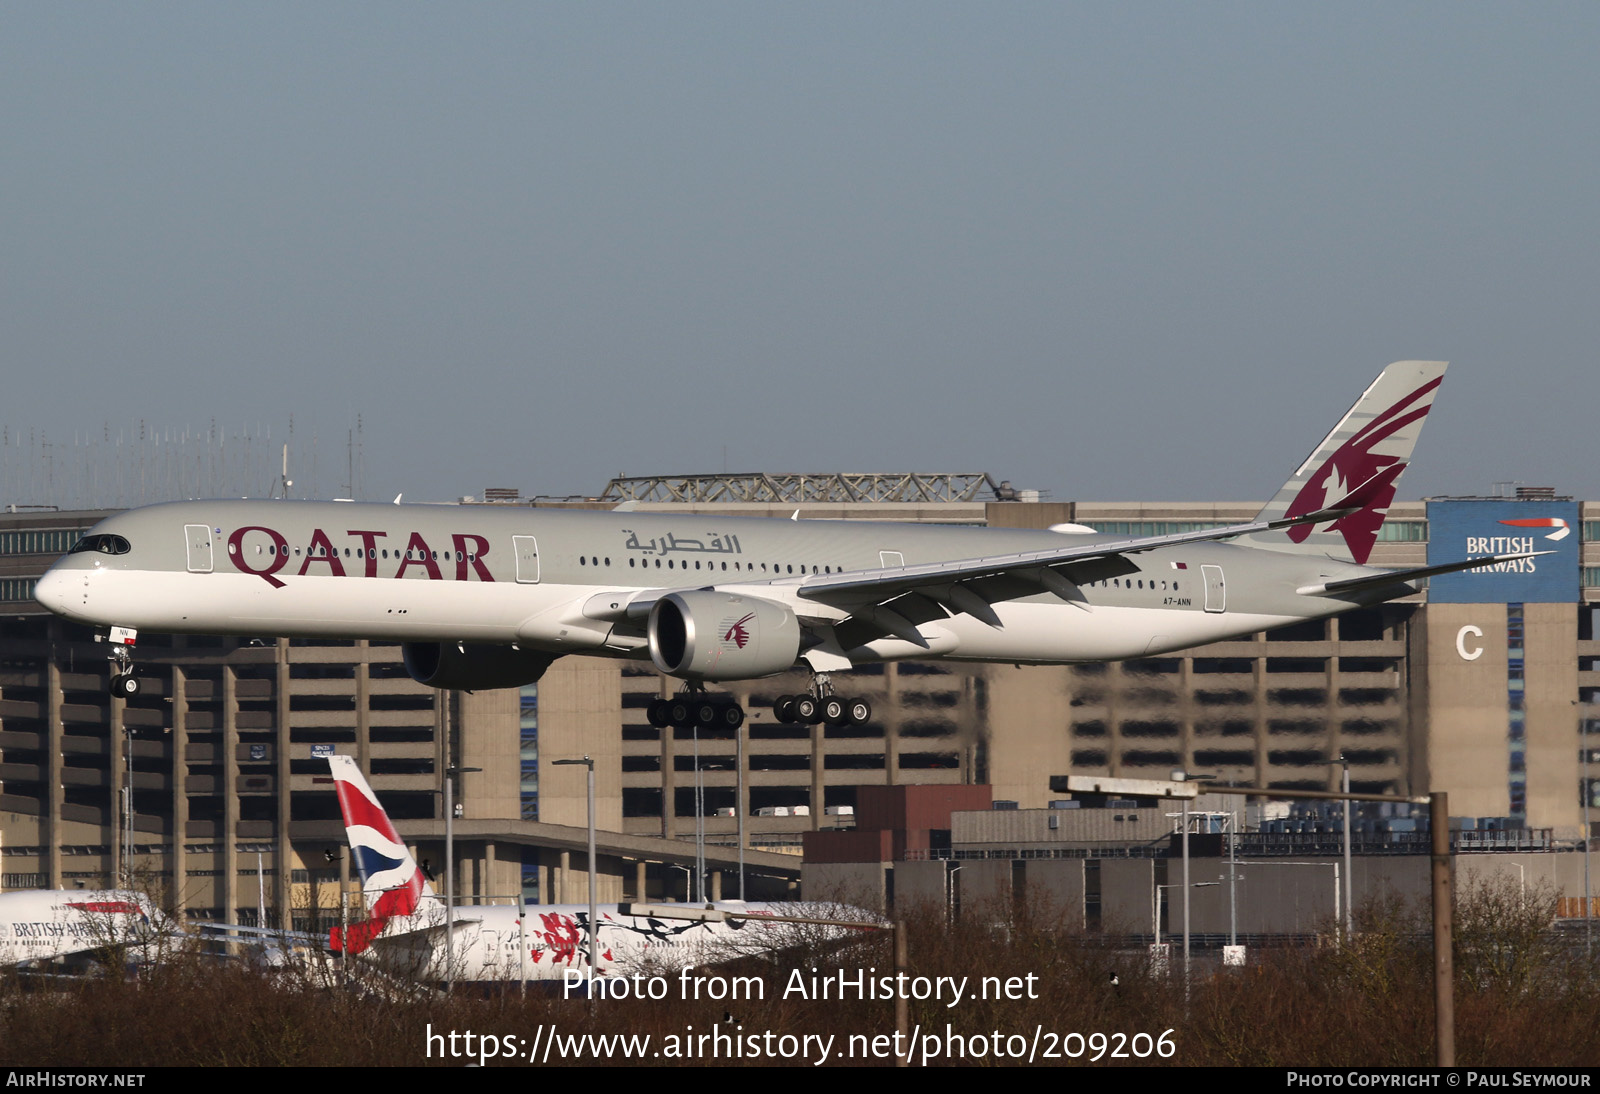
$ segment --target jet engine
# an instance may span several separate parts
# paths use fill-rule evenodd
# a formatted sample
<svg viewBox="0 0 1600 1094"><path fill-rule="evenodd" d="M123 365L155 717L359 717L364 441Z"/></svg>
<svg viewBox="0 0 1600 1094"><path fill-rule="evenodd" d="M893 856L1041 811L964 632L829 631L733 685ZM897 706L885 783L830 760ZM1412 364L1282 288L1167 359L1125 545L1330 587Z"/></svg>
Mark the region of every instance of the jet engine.
<svg viewBox="0 0 1600 1094"><path fill-rule="evenodd" d="M404 665L409 675L419 683L439 689L460 689L470 691L518 687L537 681L559 655L504 645L478 645L449 642L423 642L402 644Z"/></svg>
<svg viewBox="0 0 1600 1094"><path fill-rule="evenodd" d="M652 606L647 629L651 659L660 671L672 676L705 680L739 680L768 676L791 669L798 655L801 639L800 624L790 608L770 600L710 591L691 591L664 595Z"/></svg>

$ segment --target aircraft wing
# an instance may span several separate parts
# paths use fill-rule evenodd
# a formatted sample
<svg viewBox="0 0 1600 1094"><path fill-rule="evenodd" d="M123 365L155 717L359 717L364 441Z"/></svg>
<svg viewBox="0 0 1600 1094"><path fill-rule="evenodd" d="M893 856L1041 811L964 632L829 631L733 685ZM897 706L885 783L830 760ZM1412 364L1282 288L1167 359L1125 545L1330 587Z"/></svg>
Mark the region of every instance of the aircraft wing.
<svg viewBox="0 0 1600 1094"><path fill-rule="evenodd" d="M1002 626L992 604L1049 592L1088 611L1089 607L1077 586L1133 573L1139 568L1126 556L1175 545L1222 540L1299 525L1332 523L1361 510L1394 483L1405 464L1398 464L1380 471L1332 504L1314 512L1199 531L1082 544L1068 541L1060 548L913 565L810 575L796 582L782 581L799 598L848 613L846 621L825 615L807 621L844 628L837 636L847 648L884 635L893 635L928 649L916 625L965 612L995 628ZM609 593L590 598L582 612L591 619L642 622L657 599L673 590L645 590L631 596Z"/></svg>
<svg viewBox="0 0 1600 1094"><path fill-rule="evenodd" d="M857 630L896 635L917 645L928 646L915 626L954 613L967 613L995 628L1001 626L992 604L1046 592L1091 611L1077 586L1135 572L1138 568L1127 556L1176 545L1221 540L1303 524L1332 522L1360 508L1364 498L1381 487L1382 472L1330 508L1299 516L1252 522L1208 530L1083 544L1071 543L1048 550L810 576L797 584L797 596L850 613ZM848 645L867 636L860 633L843 639Z"/></svg>

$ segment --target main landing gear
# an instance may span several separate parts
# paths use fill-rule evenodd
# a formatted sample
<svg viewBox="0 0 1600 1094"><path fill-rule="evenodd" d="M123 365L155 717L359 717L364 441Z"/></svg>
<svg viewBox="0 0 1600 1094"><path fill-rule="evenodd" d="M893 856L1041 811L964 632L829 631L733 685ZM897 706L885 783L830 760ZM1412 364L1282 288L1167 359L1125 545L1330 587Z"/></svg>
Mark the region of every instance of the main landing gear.
<svg viewBox="0 0 1600 1094"><path fill-rule="evenodd" d="M796 695L781 695L773 703L773 713L778 722L788 724L826 724L832 726L854 725L863 727L871 720L872 710L870 703L865 698L849 698L833 695L828 674L818 672L813 678L810 692Z"/></svg>
<svg viewBox="0 0 1600 1094"><path fill-rule="evenodd" d="M659 729L671 727L682 729L700 728L709 729L736 730L745 722L745 710L731 697L710 694L699 688L690 688L669 699L652 699L648 705L647 716L651 725Z"/></svg>

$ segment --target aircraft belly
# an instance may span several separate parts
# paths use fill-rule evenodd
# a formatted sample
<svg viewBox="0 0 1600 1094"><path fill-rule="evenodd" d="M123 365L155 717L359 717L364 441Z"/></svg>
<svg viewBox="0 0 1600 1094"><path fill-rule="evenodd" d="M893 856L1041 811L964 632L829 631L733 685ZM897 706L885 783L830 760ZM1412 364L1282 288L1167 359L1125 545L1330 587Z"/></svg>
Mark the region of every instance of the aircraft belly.
<svg viewBox="0 0 1600 1094"><path fill-rule="evenodd" d="M72 616L108 626L133 622L150 631L229 634L270 634L415 639L515 640L521 620L570 599L572 590L559 587L467 582L293 576L275 588L257 576L220 573L198 574L144 571L105 571L91 575L82 605L73 605Z"/></svg>

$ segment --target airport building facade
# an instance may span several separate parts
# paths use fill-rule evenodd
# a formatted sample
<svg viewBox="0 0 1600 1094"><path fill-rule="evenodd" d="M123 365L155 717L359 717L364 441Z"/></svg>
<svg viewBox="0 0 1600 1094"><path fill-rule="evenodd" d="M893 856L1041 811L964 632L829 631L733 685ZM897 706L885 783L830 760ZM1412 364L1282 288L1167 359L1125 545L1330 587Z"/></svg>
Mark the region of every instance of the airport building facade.
<svg viewBox="0 0 1600 1094"><path fill-rule="evenodd" d="M1599 807L1600 755L1600 506L1533 492L1520 498L1446 499L1394 505L1372 563L1407 567L1526 545L1553 552L1496 573L1452 574L1406 600L1226 643L1117 664L1049 667L903 661L852 674L849 689L873 702L868 726L784 725L771 718L770 701L805 688L803 672L730 687L751 715L738 733L655 728L645 706L678 687L645 663L566 657L520 693L438 693L411 681L393 644L140 634L138 659L150 687L131 701L108 694L106 648L89 630L46 615L30 598L31 582L102 514L28 511L0 517L0 888L101 887L130 872L165 878L176 902L193 914L248 923L262 899L280 914L325 900L311 884L339 876L342 842L322 751L355 754L406 836L435 851L446 768L467 768L456 788L463 828L461 891L504 896L525 888L548 900L573 895L571 855L539 844L585 824L584 769L547 761L589 755L596 761L598 827L638 846L631 859L613 855L601 899L681 893L682 872L650 857L650 845L735 842L742 815L750 847L797 856L806 831L851 827L859 785L989 785L993 798L1033 810L1050 803L1049 776L1073 773L1161 779L1177 766L1246 784L1335 789L1344 757L1355 788L1387 794L1449 790L1452 814L1577 840ZM600 499L526 502L508 490L481 504L610 507L625 500L637 509L1039 527L1071 522L1122 535L1159 534L1250 519L1255 504L1048 503L985 482L960 497L905 478L898 492L877 477L831 492L810 484L738 489L611 487Z"/></svg>

